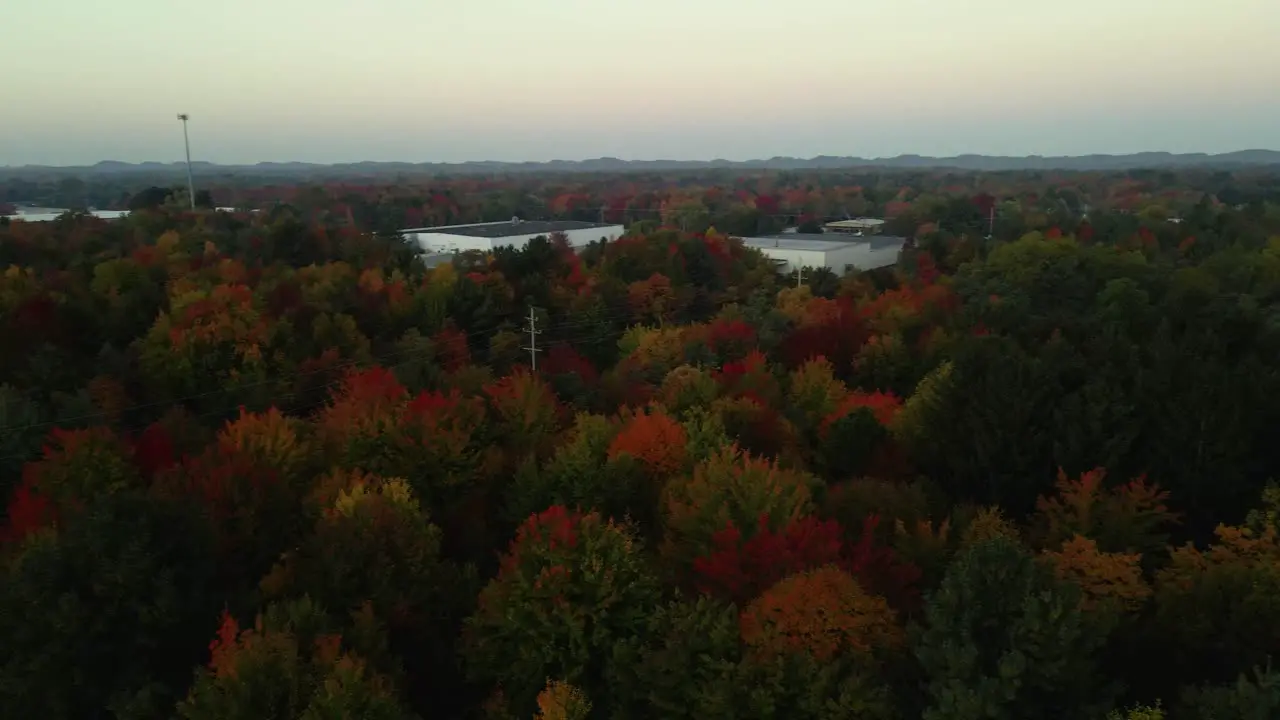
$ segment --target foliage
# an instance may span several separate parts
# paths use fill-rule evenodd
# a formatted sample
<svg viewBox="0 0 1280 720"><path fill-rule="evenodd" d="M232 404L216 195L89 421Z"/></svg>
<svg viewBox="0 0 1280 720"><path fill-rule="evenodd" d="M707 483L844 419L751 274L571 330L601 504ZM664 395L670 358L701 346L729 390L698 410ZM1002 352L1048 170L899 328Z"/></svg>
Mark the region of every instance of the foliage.
<svg viewBox="0 0 1280 720"><path fill-rule="evenodd" d="M1189 717L1229 720L1249 720L1273 717L1280 709L1280 677L1269 666L1265 668L1254 668L1251 676L1242 673L1235 682L1213 686L1189 688L1182 694L1182 705Z"/></svg>
<svg viewBox="0 0 1280 720"><path fill-rule="evenodd" d="M1028 551L1006 537L995 537L975 543L955 556L939 588L926 604L923 628L914 634L914 652L927 678L928 705L924 718L1010 718L1037 717L1049 711L1061 717L1095 718L1108 699L1095 678L1092 653L1105 641L1105 629L1094 626L1077 604L1075 588L1056 581L1050 571L1040 566Z"/></svg>
<svg viewBox="0 0 1280 720"><path fill-rule="evenodd" d="M1248 528L1223 525L1216 530L1216 541L1203 551L1190 544L1174 550L1170 563L1157 574L1154 598L1157 622L1164 633L1176 641L1178 650L1172 655L1181 661L1181 671L1191 676L1224 680L1253 666L1265 663L1280 637L1280 616L1277 612L1280 594L1280 542L1275 528L1268 526L1258 533Z"/></svg>
<svg viewBox="0 0 1280 720"><path fill-rule="evenodd" d="M1157 701L1154 706L1135 706L1122 713L1121 711L1115 710L1108 714L1107 720L1164 720L1165 716L1160 703Z"/></svg>
<svg viewBox="0 0 1280 720"><path fill-rule="evenodd" d="M1139 608L1150 595L1152 591L1143 578L1138 554L1101 552L1093 540L1077 535L1062 545L1062 551L1046 551L1044 556L1052 565L1059 579L1073 583L1081 589L1081 605L1084 610L1092 612L1105 605L1114 605L1117 609L1131 611Z"/></svg>
<svg viewBox="0 0 1280 720"><path fill-rule="evenodd" d="M128 708L145 715L162 714L185 689L189 670L199 659L200 637L211 631L216 605L210 536L198 517L178 505L149 498L133 490L104 497L85 509L83 516L55 533L29 536L15 557L3 566L4 579L0 583L0 633L5 639L5 651L0 662L0 701L14 717L84 718L111 708L118 712Z"/></svg>
<svg viewBox="0 0 1280 720"><path fill-rule="evenodd" d="M567 433L567 440L543 466L528 463L516 474L507 492L508 515L517 522L547 507L555 505L596 508L621 516L629 510L638 511L643 498L640 468L634 456L627 452L615 458L608 455L616 440L617 426L604 416L579 413L572 428ZM655 446L654 451L661 453L663 448Z"/></svg>
<svg viewBox="0 0 1280 720"><path fill-rule="evenodd" d="M561 681L551 681L537 697L538 714L534 717L538 720L586 720L591 710L592 705L585 695L581 691L569 684Z"/></svg>
<svg viewBox="0 0 1280 720"><path fill-rule="evenodd" d="M500 572L480 593L478 610L469 618L465 655L469 672L480 680L500 685L512 712L529 713L547 677L561 677L586 692L589 697L604 691L599 669L616 641L641 631L647 611L658 601L659 589L630 530L594 514L580 515L557 505L527 519L503 558Z"/></svg>
<svg viewBox="0 0 1280 720"><path fill-rule="evenodd" d="M744 641L753 651L767 654L800 652L809 654L819 661L826 661L840 653L873 653L893 648L902 643L902 632L895 622L895 615L883 598L867 594L851 576L832 564L788 577L772 587L744 609L740 623Z"/></svg>
<svg viewBox="0 0 1280 720"><path fill-rule="evenodd" d="M4 714L25 717L531 717L573 713L613 718L1105 717L1119 698L1140 718L1162 697L1171 717L1249 717L1274 688L1263 667L1280 642L1277 577L1280 490L1260 490L1280 474L1280 366L1280 186L1269 168L1068 173L853 169L336 177L242 174L205 177L194 211L164 178L132 173L34 175L21 169L0 178L0 203L132 208L118 221L72 212L48 223L0 219L0 586ZM895 265L864 272L821 269L790 277L741 240L849 215L880 217L904 243ZM425 266L399 229L512 218L620 222L624 237L575 248L557 234ZM915 654L858 651L903 621ZM233 674L206 667L220 608L234 621L217 644ZM592 706L561 707L576 688ZM536 321L536 367L525 349Z"/></svg>
<svg viewBox="0 0 1280 720"><path fill-rule="evenodd" d="M1054 549L1078 534L1095 540L1104 551L1113 553L1127 551L1151 552L1163 549L1169 536L1162 531L1178 519L1165 505L1168 494L1140 478L1104 491L1101 484L1106 474L1104 469L1099 468L1083 473L1077 480L1071 480L1060 469L1056 497L1041 497L1037 502L1037 512L1033 521L1038 545Z"/></svg>
<svg viewBox="0 0 1280 720"><path fill-rule="evenodd" d="M662 496L665 515L664 553L681 567L690 567L694 558L709 553L715 546L714 535L730 524L740 528L755 527L756 520L765 516L774 528L784 527L811 511L813 479L805 473L784 469L774 462L753 457L731 445L719 451L696 466L691 474L672 478L668 483Z"/></svg>
<svg viewBox="0 0 1280 720"><path fill-rule="evenodd" d="M660 480L679 472L685 467L687 439L683 428L658 406L645 411L624 414L622 428L609 444L608 455L609 460L616 460L623 456L630 456L654 478Z"/></svg>
<svg viewBox="0 0 1280 720"><path fill-rule="evenodd" d="M259 616L251 629L241 630L234 618L224 613L220 628L209 647L211 655L207 669L201 670L187 699L178 706L179 716L188 720L270 718L308 720L333 717L359 717L377 720L408 720L411 716L403 708L385 678L372 671L365 660L345 646L341 635L312 626L297 627L278 611Z"/></svg>

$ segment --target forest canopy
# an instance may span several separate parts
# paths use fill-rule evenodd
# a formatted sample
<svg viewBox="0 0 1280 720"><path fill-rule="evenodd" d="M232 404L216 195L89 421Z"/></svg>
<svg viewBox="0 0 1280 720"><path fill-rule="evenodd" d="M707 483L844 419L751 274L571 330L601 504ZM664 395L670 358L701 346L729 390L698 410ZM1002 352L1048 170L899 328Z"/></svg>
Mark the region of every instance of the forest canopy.
<svg viewBox="0 0 1280 720"><path fill-rule="evenodd" d="M1280 557L1280 366L1280 174L1189 170L1118 173L718 172L259 184L243 179L210 185L194 210L155 184L4 180L0 201L132 209L118 221L72 212L50 222L0 222L0 661L0 714L17 718L682 718L1216 720L1280 717ZM896 266L873 271L784 273L739 237L854 215L875 215L908 241ZM427 268L398 229L515 217L625 223L624 237L575 249L557 235Z"/></svg>

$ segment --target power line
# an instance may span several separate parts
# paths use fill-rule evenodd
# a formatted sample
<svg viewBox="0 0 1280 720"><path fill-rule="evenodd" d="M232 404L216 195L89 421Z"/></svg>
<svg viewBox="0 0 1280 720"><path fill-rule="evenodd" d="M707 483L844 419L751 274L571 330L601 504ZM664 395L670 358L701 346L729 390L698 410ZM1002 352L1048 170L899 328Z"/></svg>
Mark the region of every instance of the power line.
<svg viewBox="0 0 1280 720"><path fill-rule="evenodd" d="M0 427L0 434L61 426L89 421L109 419L113 416L143 410L172 407L191 402L299 380L314 376L356 368L362 365L377 365L390 369L402 366L409 360L425 357L427 350L415 348L404 348L365 358L350 358L326 367L281 374L264 380L168 399L136 404L113 410L60 417L45 421ZM603 324L611 325L629 320L632 315L627 311L604 313L588 320L565 321L544 329L536 328L536 318L531 307L528 319L534 332L531 336L530 346L521 349L531 350L531 368L536 371L536 353L544 351L545 347L536 347L535 336L548 332L556 334L571 330L594 329ZM553 341L548 346L567 345L594 337L595 333L569 333L569 337ZM491 337L499 331L466 331L453 329L454 333L469 341L483 337ZM736 297L713 302L711 308L717 311L726 306L744 302ZM228 413L238 409L240 404L203 414L197 417ZM318 390L337 388L343 381L343 377L317 387ZM273 398L280 399L295 396L297 391ZM409 356L405 361L388 364L393 359Z"/></svg>

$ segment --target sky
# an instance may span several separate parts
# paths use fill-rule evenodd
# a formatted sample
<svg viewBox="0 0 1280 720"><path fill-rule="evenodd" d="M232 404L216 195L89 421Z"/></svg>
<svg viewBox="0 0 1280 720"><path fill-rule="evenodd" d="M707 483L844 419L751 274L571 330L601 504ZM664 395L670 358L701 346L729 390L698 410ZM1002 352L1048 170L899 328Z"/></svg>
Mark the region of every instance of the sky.
<svg viewBox="0 0 1280 720"><path fill-rule="evenodd" d="M174 161L184 157L179 112L189 113L192 159L221 163L399 161L638 159L745 159L787 155L1067 155L1148 151L1219 152L1280 146L1280 1L1274 0L726 0L224 0L203 3L163 0L5 0L0 17L0 165L72 165L106 161Z"/></svg>

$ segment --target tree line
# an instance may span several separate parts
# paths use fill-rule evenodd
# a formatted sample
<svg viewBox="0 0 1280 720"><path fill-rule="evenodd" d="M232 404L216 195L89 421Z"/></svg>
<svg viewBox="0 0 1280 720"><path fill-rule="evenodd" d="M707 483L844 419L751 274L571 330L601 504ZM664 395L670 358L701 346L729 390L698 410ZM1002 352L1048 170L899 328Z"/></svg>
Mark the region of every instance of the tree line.
<svg viewBox="0 0 1280 720"><path fill-rule="evenodd" d="M16 717L67 718L913 718L1248 719L1280 713L1280 682L1270 663L1280 646L1280 458L1271 434L1280 416L1280 196L1230 203L1172 178L1096 174L1082 194L1045 177L956 176L893 202L910 240L897 267L872 272L784 274L718 225L717 197L759 198L756 175L664 192L676 201L617 240L574 249L557 235L428 269L398 237L345 214L279 202L252 214L147 202L122 221L71 214L52 222L0 225L0 491L8 503L0 533L0 703ZM1214 181L1275 188L1268 180L1242 175Z"/></svg>

